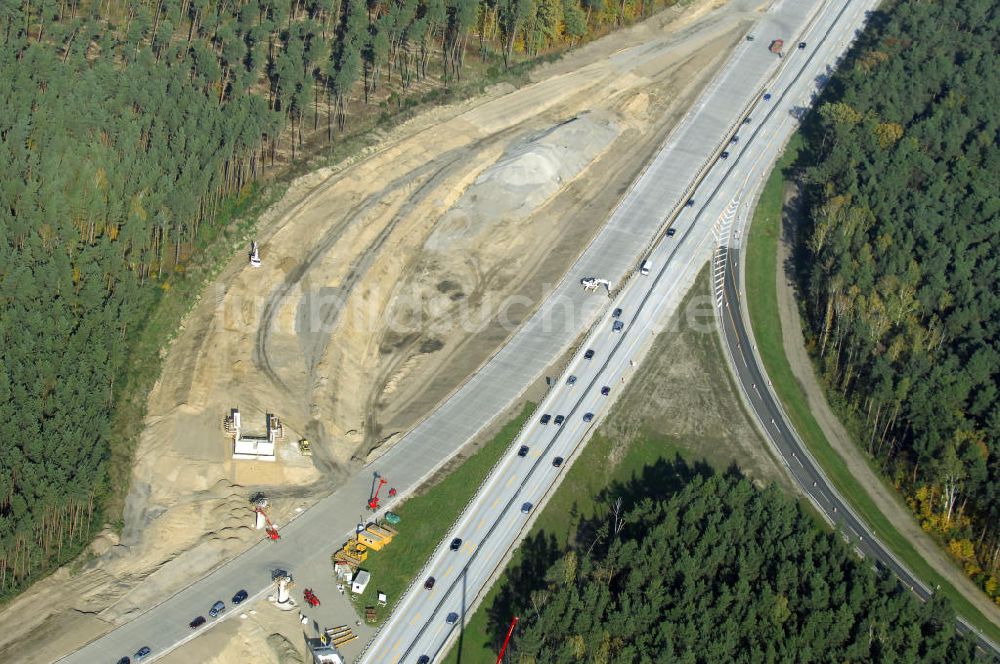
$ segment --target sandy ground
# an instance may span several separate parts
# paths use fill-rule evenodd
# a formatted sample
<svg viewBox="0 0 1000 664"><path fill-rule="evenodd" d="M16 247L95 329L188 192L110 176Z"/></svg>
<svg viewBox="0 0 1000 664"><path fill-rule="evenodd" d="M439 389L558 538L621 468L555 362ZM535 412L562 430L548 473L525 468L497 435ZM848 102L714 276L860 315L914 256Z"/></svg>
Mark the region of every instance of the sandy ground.
<svg viewBox="0 0 1000 664"><path fill-rule="evenodd" d="M760 485L774 481L786 490L793 490L793 485L783 467L774 457L744 408L727 366L717 331L716 313L706 265L682 305L657 336L608 420L602 426L602 433L625 444L637 436L647 436L666 441L680 450L691 460L705 460L722 471L733 463Z"/></svg>
<svg viewBox="0 0 1000 664"><path fill-rule="evenodd" d="M922 530L910 511L891 488L876 474L827 403L805 346L794 283L787 275L785 270L779 270L776 277L784 350L799 385L807 398L810 410L830 443L853 475L866 490L880 512L885 515L927 563L946 579L990 620L1000 626L1000 609L959 569L955 563L927 533ZM778 244L778 265L786 265L790 259L794 229L787 213L796 190L790 184L785 193L785 215L782 239Z"/></svg>
<svg viewBox="0 0 1000 664"><path fill-rule="evenodd" d="M543 298L599 228L624 191L735 44L749 17L726 4L702 24L693 24L723 3L698 0L585 46L533 74L533 82L521 88L498 86L482 97L427 112L388 133L379 144L336 168L321 169L294 182L286 197L265 214L260 225L262 268L250 269L243 246L184 321L178 337L166 352L163 375L150 396L147 423L138 448L121 541L112 532L96 541L90 557L35 585L0 613L0 661L50 661L191 581L257 540L246 498L257 488L267 491L276 523L331 489L340 475L376 448L393 443L491 355ZM240 406L246 429L263 429L265 411L279 414L286 428L276 463L235 461L220 424L229 407ZM302 436L313 441L313 457L300 457L294 443ZM497 319L499 303L518 298L504 324ZM239 626L233 644L250 638Z"/></svg>

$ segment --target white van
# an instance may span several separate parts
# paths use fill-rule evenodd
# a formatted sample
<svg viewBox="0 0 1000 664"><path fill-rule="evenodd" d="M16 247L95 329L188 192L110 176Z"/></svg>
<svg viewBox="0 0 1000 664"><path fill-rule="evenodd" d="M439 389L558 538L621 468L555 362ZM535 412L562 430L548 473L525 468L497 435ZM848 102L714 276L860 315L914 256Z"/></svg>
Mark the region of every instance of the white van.
<svg viewBox="0 0 1000 664"><path fill-rule="evenodd" d="M642 264L640 270L640 274L645 276L649 274L652 266L651 261L647 259Z"/></svg>

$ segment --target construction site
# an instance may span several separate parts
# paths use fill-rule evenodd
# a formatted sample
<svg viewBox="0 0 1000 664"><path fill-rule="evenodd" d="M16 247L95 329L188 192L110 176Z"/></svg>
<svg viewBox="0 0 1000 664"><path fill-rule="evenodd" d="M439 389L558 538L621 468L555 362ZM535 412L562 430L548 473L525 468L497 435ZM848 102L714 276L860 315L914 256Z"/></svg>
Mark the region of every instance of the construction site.
<svg viewBox="0 0 1000 664"><path fill-rule="evenodd" d="M92 545L85 562L37 584L3 609L0 660L47 662L108 630L265 538L279 541L282 527L342 479L395 443L494 353L547 294L599 229L626 189L739 40L751 15L717 0L695 0L576 49L555 62L538 67L524 86L496 85L474 99L434 108L379 136L371 147L335 166L322 167L296 180L282 199L261 217L254 240L234 241L231 260L201 295L164 353L164 370L149 397L121 529L108 528ZM322 603L313 608L299 585L289 593L306 612L323 613L322 634L271 602L188 643L161 661L258 661L283 661L285 651L306 655L302 632L348 654L367 638L367 606L353 607L348 598L363 579L365 556L392 550L393 523L367 521L322 570L291 570ZM600 274L581 286L607 292L613 288ZM499 321L498 304L511 299L524 302ZM255 491L267 492L267 505L246 505ZM358 638L337 644L344 625Z"/></svg>

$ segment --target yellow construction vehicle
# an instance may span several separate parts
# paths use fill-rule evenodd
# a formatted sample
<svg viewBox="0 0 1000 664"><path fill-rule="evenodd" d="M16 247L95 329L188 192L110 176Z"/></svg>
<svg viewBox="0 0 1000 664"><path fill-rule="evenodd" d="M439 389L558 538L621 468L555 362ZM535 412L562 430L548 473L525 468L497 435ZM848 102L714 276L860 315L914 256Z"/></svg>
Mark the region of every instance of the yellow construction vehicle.
<svg viewBox="0 0 1000 664"><path fill-rule="evenodd" d="M380 551L388 542L379 534L369 530L365 530L358 533L358 541L375 551Z"/></svg>
<svg viewBox="0 0 1000 664"><path fill-rule="evenodd" d="M299 451L302 456L312 456L311 450L310 443L308 439L303 438L299 440L298 445Z"/></svg>
<svg viewBox="0 0 1000 664"><path fill-rule="evenodd" d="M389 544L397 533L395 529L390 527L372 523L367 526L366 531L380 537L381 537L385 545Z"/></svg>
<svg viewBox="0 0 1000 664"><path fill-rule="evenodd" d="M347 542L343 548L335 553L333 557L334 561L344 562L356 569L359 565L367 559L368 553L368 546L353 538Z"/></svg>

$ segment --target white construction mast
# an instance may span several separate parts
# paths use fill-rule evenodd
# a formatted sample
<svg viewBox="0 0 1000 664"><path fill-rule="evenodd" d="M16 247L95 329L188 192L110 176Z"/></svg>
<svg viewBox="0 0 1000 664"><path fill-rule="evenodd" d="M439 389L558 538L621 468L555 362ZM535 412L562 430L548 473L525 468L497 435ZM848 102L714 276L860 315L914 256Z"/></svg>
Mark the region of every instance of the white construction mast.
<svg viewBox="0 0 1000 664"><path fill-rule="evenodd" d="M254 240L252 243L250 256L249 257L249 262L251 266L256 268L261 266L261 260L259 256L258 244Z"/></svg>

